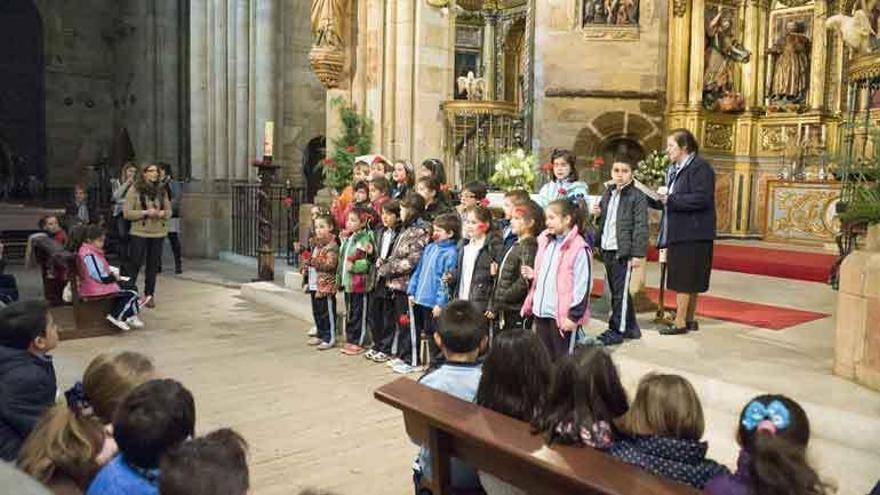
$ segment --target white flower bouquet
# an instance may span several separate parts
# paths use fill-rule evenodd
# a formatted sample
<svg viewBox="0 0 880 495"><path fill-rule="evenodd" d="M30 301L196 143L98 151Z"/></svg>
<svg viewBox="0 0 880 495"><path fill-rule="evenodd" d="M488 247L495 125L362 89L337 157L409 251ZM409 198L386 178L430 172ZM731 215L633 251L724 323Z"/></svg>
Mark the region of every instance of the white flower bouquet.
<svg viewBox="0 0 880 495"><path fill-rule="evenodd" d="M634 175L642 183L650 187L655 187L664 185L666 178L666 173L670 164L670 160L667 153L655 150L651 152L642 160L638 164Z"/></svg>
<svg viewBox="0 0 880 495"><path fill-rule="evenodd" d="M524 149L517 149L517 150L503 154L499 158L495 165L495 172L489 180L490 183L500 189L505 191L517 189L524 189L530 192L533 190L537 177L537 172L536 167L537 161L534 155L525 153Z"/></svg>

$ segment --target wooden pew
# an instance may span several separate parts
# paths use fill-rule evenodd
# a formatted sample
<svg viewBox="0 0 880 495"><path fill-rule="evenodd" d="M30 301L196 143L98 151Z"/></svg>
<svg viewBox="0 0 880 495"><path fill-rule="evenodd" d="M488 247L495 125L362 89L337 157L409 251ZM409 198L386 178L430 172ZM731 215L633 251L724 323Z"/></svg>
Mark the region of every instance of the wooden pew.
<svg viewBox="0 0 880 495"><path fill-rule="evenodd" d="M94 298L83 298L78 294L79 276L76 264L76 255L70 255L65 260L68 267L67 271L71 285L72 299L72 305L51 308L53 316L60 325L60 331L59 336L61 340L68 340L118 334L119 330L105 319L112 308L114 295Z"/></svg>
<svg viewBox="0 0 880 495"><path fill-rule="evenodd" d="M454 456L480 471L487 472L533 495L587 494L618 495L695 495L701 492L690 487L657 477L637 467L626 464L595 449L556 445L547 448L540 435L532 435L530 425L419 384L407 378L401 378L376 389L374 398L403 411L406 432L415 443L429 446L432 453L433 495L450 495L450 457Z"/></svg>

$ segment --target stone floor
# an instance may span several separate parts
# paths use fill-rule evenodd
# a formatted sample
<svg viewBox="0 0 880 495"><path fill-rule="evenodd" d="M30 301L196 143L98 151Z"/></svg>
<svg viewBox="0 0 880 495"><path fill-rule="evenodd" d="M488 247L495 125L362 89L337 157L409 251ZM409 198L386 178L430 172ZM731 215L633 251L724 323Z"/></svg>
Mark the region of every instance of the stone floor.
<svg viewBox="0 0 880 495"><path fill-rule="evenodd" d="M398 412L372 400L371 390L393 378L386 368L334 352L319 353L304 345L307 323L243 300L235 287L248 281L254 272L250 268L203 260L187 261L186 279L164 275L159 282L158 307L145 315L147 329L113 337L64 342L55 354L61 383L72 383L95 353L126 349L152 354L162 374L180 379L196 394L199 433L225 425L241 430L250 443L254 493L288 495L308 486L330 489L342 494L401 494L410 492L409 468L416 449L406 438ZM614 352L624 381L630 390L646 371L680 372L694 382L705 408L710 456L731 465L737 452L734 437L738 412L749 398L761 392L781 392L796 398L808 410L813 428L811 455L823 475L839 484L841 494L865 494L878 479L880 467L880 395L831 375L834 317L775 332L721 321L705 321L700 332L679 337L662 337L651 330L647 313L640 319L646 329L643 340L625 345ZM725 272L713 273L712 294L834 314L835 293L824 285ZM289 306L301 308L307 302L301 293L288 292ZM656 285L655 268L649 268L648 285ZM590 331L599 332L603 325L595 320ZM596 316L601 318L603 303L596 303Z"/></svg>

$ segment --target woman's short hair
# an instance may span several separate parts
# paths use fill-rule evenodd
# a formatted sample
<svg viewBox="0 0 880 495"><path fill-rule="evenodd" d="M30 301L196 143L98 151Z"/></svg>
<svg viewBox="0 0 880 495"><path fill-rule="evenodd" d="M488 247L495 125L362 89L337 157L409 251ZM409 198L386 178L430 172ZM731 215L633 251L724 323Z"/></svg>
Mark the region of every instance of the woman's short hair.
<svg viewBox="0 0 880 495"><path fill-rule="evenodd" d="M691 153L699 153L699 146L695 137L688 129L678 128L670 131L669 135L676 143L680 148L685 149Z"/></svg>

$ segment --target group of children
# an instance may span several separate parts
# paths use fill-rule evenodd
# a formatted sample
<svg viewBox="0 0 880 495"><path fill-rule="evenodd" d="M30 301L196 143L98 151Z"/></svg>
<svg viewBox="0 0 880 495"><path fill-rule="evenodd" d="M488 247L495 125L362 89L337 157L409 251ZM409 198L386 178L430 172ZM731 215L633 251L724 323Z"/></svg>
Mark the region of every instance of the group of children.
<svg viewBox="0 0 880 495"><path fill-rule="evenodd" d="M471 300L485 317L487 335L532 326L554 360L571 351L577 342L588 338L582 330L590 318L589 303L592 281L591 260L595 244L602 254L612 295L612 312L608 329L597 338L604 345L615 345L641 336L628 288L632 270L648 250L647 205L643 193L633 186L633 166L624 162L614 163L610 185L600 202L589 206L587 186L576 178L574 154L566 150L556 150L551 157L554 180L545 185L535 199L525 189L504 192L503 218L497 220L488 206L486 185L476 181L463 185L458 206L451 208L447 191L441 184L443 167L439 160L426 160L416 181L412 166L403 160L390 165L380 155L355 163L353 185L339 196L352 198L343 205L339 200L329 212L313 208L311 236L299 255L304 287L311 295L315 329L309 343L324 351L336 346L336 291L344 292L345 309L343 354L362 354L371 361L388 363L396 373L412 373L424 365L420 344L425 339L433 362L443 359L432 340L440 313L452 299Z"/></svg>
<svg viewBox="0 0 880 495"><path fill-rule="evenodd" d="M77 495L246 495L250 488L246 441L237 433L227 427L196 437L196 412L193 394L178 381L162 377L150 358L135 351L97 355L86 367L81 379L63 393L59 393L51 351L58 345L58 330L46 303L27 299L0 309L0 471L4 493ZM33 481L9 472L8 466L13 465ZM46 490L40 489L32 481L39 482Z"/></svg>
<svg viewBox="0 0 880 495"><path fill-rule="evenodd" d="M480 322L484 317L476 303L455 299L442 311L434 338L446 360L419 380L422 384L531 424L535 434L541 434L548 445L565 444L601 450L624 462L640 467L654 474L717 495L743 495L824 494L833 491L808 462L806 456L810 427L806 413L797 402L783 395L759 395L744 405L738 421L737 440L741 448L735 472L707 457L708 444L703 439L705 424L700 398L688 380L678 375L650 373L641 379L632 402L628 398L611 355L602 346L580 346L554 363L536 334L519 328L499 333L481 363L478 358L488 347L488 336ZM452 459L450 480L454 493L520 494L524 492L487 473L478 472L456 459ZM429 450L423 445L412 469L416 495L430 494L431 462Z"/></svg>

